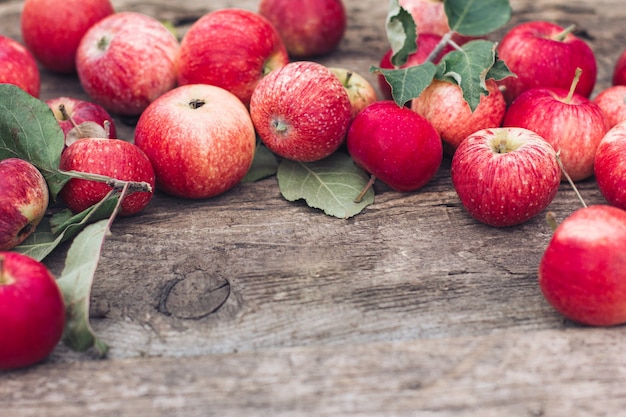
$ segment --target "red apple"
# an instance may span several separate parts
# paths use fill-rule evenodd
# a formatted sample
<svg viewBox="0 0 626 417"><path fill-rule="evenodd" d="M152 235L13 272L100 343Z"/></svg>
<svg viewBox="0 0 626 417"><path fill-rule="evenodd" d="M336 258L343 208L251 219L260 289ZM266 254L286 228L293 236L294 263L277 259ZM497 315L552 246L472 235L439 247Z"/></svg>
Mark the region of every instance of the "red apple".
<svg viewBox="0 0 626 417"><path fill-rule="evenodd" d="M125 196L121 204L120 216L129 216L137 213L145 208L149 203L152 197L155 184L155 173L150 161L141 149L132 143L119 139L91 138L82 138L67 147L61 156L60 167L61 171L75 171L102 175L123 181L144 182L150 185L152 191L137 191ZM105 183L86 179L72 178L61 190L59 195L72 212L79 213L99 202L112 190L111 186Z"/></svg>
<svg viewBox="0 0 626 417"><path fill-rule="evenodd" d="M179 43L172 33L159 21L149 16L134 12L119 12L104 18L89 29L79 44L76 63L77 71L82 87L90 97L111 112L129 116L137 116L155 99L175 86L177 73L176 66Z"/></svg>
<svg viewBox="0 0 626 417"><path fill-rule="evenodd" d="M0 66L0 83L6 83L15 85L35 97L39 97L41 84L40 79L40 72L34 57L30 51L14 39L0 35L0 62L2 62L2 66Z"/></svg>
<svg viewBox="0 0 626 417"><path fill-rule="evenodd" d="M269 74L259 82L252 95L250 105L250 113L258 135L268 149L280 156L293 160L307 162L323 159L333 153L344 141L351 118L351 103L347 92L341 81L326 66L310 61L300 61L291 63Z"/></svg>
<svg viewBox="0 0 626 417"><path fill-rule="evenodd" d="M434 80L419 96L411 101L411 109L429 120L438 132L444 144L444 148L450 155L467 136L479 130L500 126L505 115L507 106L503 96L496 82L492 79L488 79L485 84L490 94L481 96L479 104L473 112L464 98L461 88L456 84L444 81Z"/></svg>
<svg viewBox="0 0 626 417"><path fill-rule="evenodd" d="M595 205L579 209L565 219L556 229L541 260L538 271L540 288L548 303L568 319L587 325L598 326L608 326L626 323L626 258L623 251L626 246L626 211L607 205Z"/></svg>
<svg viewBox="0 0 626 417"><path fill-rule="evenodd" d="M520 224L534 217L549 205L558 191L561 172L553 149L542 137L531 131L521 128L495 128L481 130L467 137L458 147L452 159L451 174L453 185L465 209L478 221L496 227L505 227Z"/></svg>
<svg viewBox="0 0 626 417"><path fill-rule="evenodd" d="M347 24L346 10L341 0L299 0L296 5L292 0L261 0L259 6L259 14L265 17L274 25L281 37L290 56L301 59L328 54L337 48L344 36Z"/></svg>
<svg viewBox="0 0 626 417"><path fill-rule="evenodd" d="M49 201L49 192L46 181L38 169L30 163L24 160L16 158L9 158L0 161L0 213L0 250L8 250L20 244L33 233L45 214Z"/></svg>
<svg viewBox="0 0 626 417"><path fill-rule="evenodd" d="M421 33L417 39L417 51L410 55L405 63L398 68L402 69L423 64L428 58L430 54L441 41L441 36L429 33ZM378 83L383 99L392 99L391 87L383 75L379 74L378 77ZM379 65L380 68L385 69L393 69L394 67L391 61L393 53L393 49L388 49L381 59ZM442 56L451 50L451 46L447 46L433 61L434 64L438 63Z"/></svg>
<svg viewBox="0 0 626 417"><path fill-rule="evenodd" d="M49 0L25 0L21 15L21 32L25 43L37 59L46 69L60 73L74 73L76 69L75 59L78 46L82 38L89 28L102 19L114 13L114 8L109 0L65 0L61 1Z"/></svg>
<svg viewBox="0 0 626 417"><path fill-rule="evenodd" d="M417 31L420 36L425 33L430 33L443 36L451 30L445 10L443 0L399 0L400 6L410 13L417 27ZM459 45L473 39L478 39L475 37L465 36L458 33L454 33L451 39Z"/></svg>
<svg viewBox="0 0 626 417"><path fill-rule="evenodd" d="M624 120L626 120L626 85L613 85L599 92L593 100L602 110L604 114L609 128L614 126Z"/></svg>
<svg viewBox="0 0 626 417"><path fill-rule="evenodd" d="M194 84L208 84L221 87L233 93L247 106L253 91L259 81L268 73L287 64L289 60L284 44L274 26L266 19L260 15L251 11L239 9L220 9L204 15L192 25L182 39L179 59L178 78L179 85Z"/></svg>
<svg viewBox="0 0 626 417"><path fill-rule="evenodd" d="M443 156L442 143L436 131L426 119L407 108L398 106L394 101L384 100L370 105L355 117L350 127L347 137L347 149L356 164L395 190L402 192L415 191L427 184L437 172L441 164Z"/></svg>
<svg viewBox="0 0 626 417"><path fill-rule="evenodd" d="M64 133L66 140L66 146L68 146L80 137L91 137L116 138L116 132L114 119L111 116L103 107L96 103L72 97L57 97L46 100L46 104L50 107L55 117ZM94 135L95 131L101 133L101 135Z"/></svg>
<svg viewBox="0 0 626 417"><path fill-rule="evenodd" d="M617 60L614 67L612 81L613 85L626 85L626 49L620 55Z"/></svg>
<svg viewBox="0 0 626 417"><path fill-rule="evenodd" d="M155 169L158 188L169 194L183 198L198 199L213 197L227 191L241 181L249 169L253 161L256 143L255 131L247 109L235 95L222 88L205 84L191 84L178 87L162 96L151 104L140 117L135 129L135 144L147 154Z"/></svg>
<svg viewBox="0 0 626 417"><path fill-rule="evenodd" d="M16 369L36 364L48 356L61 340L65 324L65 307L62 293L53 275L41 262L17 252L0 252L0 370Z"/></svg>
<svg viewBox="0 0 626 417"><path fill-rule="evenodd" d="M360 74L351 70L345 68L333 67L329 67L329 70L338 77L346 89L351 103L351 117L353 118L361 111L370 104L377 101L378 97L376 91L371 83Z"/></svg>
<svg viewBox="0 0 626 417"><path fill-rule="evenodd" d="M577 68L582 68L582 75L575 91L582 96L589 97L595 85L597 74L597 65L594 53L590 46L581 39L571 33L571 29L566 29L556 24L543 21L532 21L519 24L508 31L504 36L498 46L499 58L503 60L509 68L518 77L508 77L498 82L505 88L503 92L506 100L510 103L523 92L531 88L544 87L569 88Z"/></svg>
<svg viewBox="0 0 626 417"><path fill-rule="evenodd" d="M602 194L609 203L622 209L626 210L626 119L610 129L600 142L595 154L594 163L594 172L597 184Z"/></svg>
<svg viewBox="0 0 626 417"><path fill-rule="evenodd" d="M593 161L598 144L609 129L603 113L599 106L583 96L564 89L544 87L531 89L524 92L511 104L506 113L503 125L508 126L522 127L534 131L548 141L560 155L564 169L573 181L583 180L593 175Z"/></svg>

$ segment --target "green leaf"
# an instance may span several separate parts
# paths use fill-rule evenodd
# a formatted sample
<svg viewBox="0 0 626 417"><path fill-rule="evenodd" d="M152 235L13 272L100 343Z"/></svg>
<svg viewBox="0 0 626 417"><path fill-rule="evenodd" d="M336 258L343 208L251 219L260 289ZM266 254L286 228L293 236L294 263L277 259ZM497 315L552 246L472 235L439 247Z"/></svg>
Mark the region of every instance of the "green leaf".
<svg viewBox="0 0 626 417"><path fill-rule="evenodd" d="M493 66L489 70L486 76L486 79L502 80L503 79L511 76L516 77L518 76L510 70L504 61L500 60L496 53L496 60Z"/></svg>
<svg viewBox="0 0 626 417"><path fill-rule="evenodd" d="M97 337L89 322L89 308L91 288L105 237L109 232L109 220L105 219L89 225L75 237L66 257L65 266L61 275L57 281L63 293L67 311L67 319L63 338L64 344L77 351L84 351L94 346L101 356L105 356L109 347Z"/></svg>
<svg viewBox="0 0 626 417"><path fill-rule="evenodd" d="M320 161L305 163L288 160L282 160L279 166L277 176L280 190L284 198L290 201L304 199L310 207L323 210L327 215L345 219L360 213L366 206L374 202L374 191L370 188L358 204L354 201L366 186L369 180L369 175L364 171L356 166L348 154L341 152L337 152L331 156Z"/></svg>
<svg viewBox="0 0 626 417"><path fill-rule="evenodd" d="M256 147L254 159L251 167L246 175L242 180L242 182L254 182L271 176L276 174L278 166L278 161L275 155L259 141Z"/></svg>
<svg viewBox="0 0 626 417"><path fill-rule="evenodd" d="M395 67L399 67L406 63L408 56L417 51L417 30L416 25L412 16L407 10L400 6L398 0L390 0L389 8L386 20L386 33L393 52L392 53L391 62Z"/></svg>
<svg viewBox="0 0 626 417"><path fill-rule="evenodd" d="M511 17L512 10L508 0L444 0L444 8L451 30L467 36L483 36L488 34L508 23Z"/></svg>
<svg viewBox="0 0 626 417"><path fill-rule="evenodd" d="M69 178L58 170L60 157L64 147L64 135L51 110L46 103L30 95L17 86L10 84L0 84L0 160L13 157L27 160L38 168L46 179L52 198L56 199L58 193Z"/></svg>
<svg viewBox="0 0 626 417"><path fill-rule="evenodd" d="M426 62L423 64L402 69L384 69L372 66L369 71L382 74L391 87L392 96L394 101L400 106L404 106L409 101L419 96L423 91L432 81L437 71L437 67L432 62Z"/></svg>
<svg viewBox="0 0 626 417"><path fill-rule="evenodd" d="M489 94L485 83L487 75L494 65L496 61L496 43L484 40L476 40L464 44L461 50L455 50L445 55L440 62L437 68L436 79L454 83L460 86L463 92L463 96L468 103L472 111L479 105L481 95Z"/></svg>
<svg viewBox="0 0 626 417"><path fill-rule="evenodd" d="M13 249L14 251L29 255L33 258L41 261L47 257L57 246L75 236L89 224L109 217L114 213L119 197L119 193L111 193L109 197L105 198L100 202L78 214L72 215L70 211L66 209L50 217L44 218L35 232L28 237L24 242Z"/></svg>

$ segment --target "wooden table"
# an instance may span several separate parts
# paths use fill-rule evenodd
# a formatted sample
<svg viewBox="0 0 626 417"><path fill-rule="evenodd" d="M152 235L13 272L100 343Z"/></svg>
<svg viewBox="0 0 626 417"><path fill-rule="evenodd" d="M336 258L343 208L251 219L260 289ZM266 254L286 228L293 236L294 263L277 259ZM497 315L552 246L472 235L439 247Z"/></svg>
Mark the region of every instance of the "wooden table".
<svg viewBox="0 0 626 417"><path fill-rule="evenodd" d="M617 416L626 414L626 331L622 328L588 328L566 321L544 301L537 283L537 265L552 233L541 216L514 228L497 229L478 224L465 213L452 187L447 159L434 180L418 193L399 194L377 184L376 202L349 221L332 218L301 203L288 203L280 195L275 178L240 185L215 199L188 201L157 194L146 211L133 218L118 219L104 247L92 293L92 326L111 347L108 359L96 359L92 352L76 353L61 345L39 366L0 375L0 417L85 416L372 416ZM566 25L574 22L596 52L600 68L596 92L609 85L613 64L626 43L624 0L513 0L513 23L541 18ZM388 48L383 25L388 3L383 0L346 0L350 25L340 49L320 62L350 68L376 81L368 71ZM168 2L116 0L117 10L135 10L178 23L182 31L204 12L223 7L257 8L257 1ZM42 99L65 94L86 98L75 78L43 73ZM20 1L0 0L0 33L19 39ZM561 220L581 206L570 187L564 183L549 209ZM593 179L578 184L588 204L605 203ZM46 261L54 272L61 272L63 247ZM132 139L133 127L119 123L119 137Z"/></svg>

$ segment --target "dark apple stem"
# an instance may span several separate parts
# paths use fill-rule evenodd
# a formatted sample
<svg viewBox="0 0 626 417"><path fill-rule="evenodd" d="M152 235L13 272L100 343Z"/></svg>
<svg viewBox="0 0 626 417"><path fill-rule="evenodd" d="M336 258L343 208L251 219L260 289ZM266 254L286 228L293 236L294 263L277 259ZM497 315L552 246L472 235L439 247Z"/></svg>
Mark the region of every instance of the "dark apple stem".
<svg viewBox="0 0 626 417"><path fill-rule="evenodd" d="M105 133L106 138L111 138L111 123L108 119L103 122L103 126Z"/></svg>
<svg viewBox="0 0 626 417"><path fill-rule="evenodd" d="M580 80L582 73L582 69L578 66L575 71L575 74L572 82L570 86L569 92L565 102L568 104L572 102L571 101L575 92L575 90Z"/></svg>
<svg viewBox="0 0 626 417"><path fill-rule="evenodd" d="M359 195L355 198L354 202L358 204L359 203L361 202L365 195L373 185L376 179L375 175L372 174L368 182L364 188Z"/></svg>
<svg viewBox="0 0 626 417"><path fill-rule="evenodd" d="M75 122L74 120L67 112L64 104L60 104L59 107L59 111L61 112L62 116L65 120L69 120L73 127L78 130L79 136L79 137L83 137L83 135L79 127Z"/></svg>
<svg viewBox="0 0 626 417"><path fill-rule="evenodd" d="M348 87L350 79L352 78L353 74L353 72L351 71L347 71L346 76L346 77L343 83L344 87Z"/></svg>
<svg viewBox="0 0 626 417"><path fill-rule="evenodd" d="M4 272L4 256L1 256L0 254L0 285L4 284L5 283Z"/></svg>
<svg viewBox="0 0 626 417"><path fill-rule="evenodd" d="M567 36L575 30L576 26L575 24L572 24L556 35L552 37L553 40L558 41L564 41Z"/></svg>
<svg viewBox="0 0 626 417"><path fill-rule="evenodd" d="M558 164L561 170L561 171L573 189L580 202L582 203L582 206L586 208L587 206L582 196L577 188L574 183L574 182L564 168L563 164L560 157L560 149L555 155Z"/></svg>

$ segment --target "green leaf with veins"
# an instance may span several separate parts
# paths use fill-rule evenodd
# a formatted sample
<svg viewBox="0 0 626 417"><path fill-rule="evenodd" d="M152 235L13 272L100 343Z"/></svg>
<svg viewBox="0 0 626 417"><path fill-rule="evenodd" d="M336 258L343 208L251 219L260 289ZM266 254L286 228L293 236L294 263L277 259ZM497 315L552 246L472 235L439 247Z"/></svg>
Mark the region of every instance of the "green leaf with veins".
<svg viewBox="0 0 626 417"><path fill-rule="evenodd" d="M360 213L366 206L374 202L374 191L370 188L358 204L354 201L366 187L370 177L367 173L355 165L352 159L347 153L339 151L320 161L306 163L287 160L282 160L278 168L277 177L281 194L289 201L304 199L310 207L323 210L327 215L345 219Z"/></svg>
<svg viewBox="0 0 626 417"><path fill-rule="evenodd" d="M32 96L17 86L10 84L0 84L0 159L12 158L19 158L28 161L34 165L41 171L47 182L52 198L56 199L58 193L69 178L58 170L61 153L65 144L64 135L51 110L46 103Z"/></svg>
<svg viewBox="0 0 626 417"><path fill-rule="evenodd" d="M417 51L417 31L416 25L412 16L407 10L400 6L398 0L390 0L389 8L386 20L386 34L392 50L391 62L395 67L399 67L406 63L408 56Z"/></svg>
<svg viewBox="0 0 626 417"><path fill-rule="evenodd" d="M438 68L431 62L427 62L423 64L402 69L384 69L376 67L371 67L370 71L382 74L391 88L393 100L400 106L404 106L409 101L419 96L422 92L432 81Z"/></svg>
<svg viewBox="0 0 626 417"><path fill-rule="evenodd" d="M503 26L510 21L512 10L508 0L444 0L444 8L451 30L460 34L470 36L483 36L488 34Z"/></svg>

